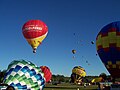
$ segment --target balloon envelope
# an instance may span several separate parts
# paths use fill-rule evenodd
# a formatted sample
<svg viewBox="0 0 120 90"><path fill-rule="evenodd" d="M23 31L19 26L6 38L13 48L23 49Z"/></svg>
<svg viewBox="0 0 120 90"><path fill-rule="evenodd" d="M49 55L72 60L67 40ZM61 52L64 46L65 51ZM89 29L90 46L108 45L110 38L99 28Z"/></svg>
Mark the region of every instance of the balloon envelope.
<svg viewBox="0 0 120 90"><path fill-rule="evenodd" d="M27 41L31 46L32 47L34 52L36 52L37 47L40 45L45 38L48 32L48 28L45 23L40 20L30 20L28 21L23 25L22 30L23 35Z"/></svg>
<svg viewBox="0 0 120 90"><path fill-rule="evenodd" d="M44 74L44 76L46 80L46 82L49 82L51 80L52 74L50 70L47 66L40 66L41 69Z"/></svg>
<svg viewBox="0 0 120 90"><path fill-rule="evenodd" d="M86 72L85 72L84 68L83 68L80 66L76 66L72 69L72 73L74 73L80 76L81 77L85 77L86 76Z"/></svg>
<svg viewBox="0 0 120 90"><path fill-rule="evenodd" d="M72 50L72 53L75 54L76 52L76 50Z"/></svg>
<svg viewBox="0 0 120 90"><path fill-rule="evenodd" d="M100 58L109 72L113 78L120 77L120 21L116 21L118 22L113 22L103 27L99 33L98 34L96 38L96 46L98 54Z"/></svg>
<svg viewBox="0 0 120 90"><path fill-rule="evenodd" d="M71 78L71 82L75 83L80 80L81 81L83 77L87 76L86 75L86 71L85 73L84 67L83 69L81 66L75 66L72 70Z"/></svg>
<svg viewBox="0 0 120 90"><path fill-rule="evenodd" d="M45 79L43 75L45 74L43 74L41 69L31 62L25 61L26 60L21 60L19 61L14 61L9 64L4 80L4 83L14 87L16 90L42 90L45 84Z"/></svg>

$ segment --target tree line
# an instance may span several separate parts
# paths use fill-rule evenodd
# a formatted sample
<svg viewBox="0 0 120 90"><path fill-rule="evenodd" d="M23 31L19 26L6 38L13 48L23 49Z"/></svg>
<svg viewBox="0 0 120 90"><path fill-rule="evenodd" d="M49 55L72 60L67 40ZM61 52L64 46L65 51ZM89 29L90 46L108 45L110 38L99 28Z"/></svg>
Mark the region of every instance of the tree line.
<svg viewBox="0 0 120 90"><path fill-rule="evenodd" d="M66 83L70 83L71 77L70 76L66 76L58 74L57 75L53 74L51 80L53 82L61 83L62 82ZM108 80L112 77L109 75L104 74L106 73L102 73L98 76L87 76L83 78L83 82L91 82L92 79L99 77L101 77L105 80ZM6 70L2 70L2 72L0 69L0 83L2 83L6 72ZM119 78L119 80L120 80L120 79Z"/></svg>

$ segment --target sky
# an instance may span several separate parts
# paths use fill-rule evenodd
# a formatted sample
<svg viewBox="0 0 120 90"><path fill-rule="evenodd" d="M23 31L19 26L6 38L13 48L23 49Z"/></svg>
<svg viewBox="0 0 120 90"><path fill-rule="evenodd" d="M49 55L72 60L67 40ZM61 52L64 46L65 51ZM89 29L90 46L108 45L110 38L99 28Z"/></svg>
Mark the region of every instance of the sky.
<svg viewBox="0 0 120 90"><path fill-rule="evenodd" d="M48 66L53 74L58 74L68 76L70 76L72 72L72 68L75 66L82 66L85 70L87 74L87 76L91 75L95 76L96 75L100 75L101 73L105 73L109 76L109 73L105 67L97 54L96 47L96 37L100 30L106 25L112 22L120 20L120 0L0 0L0 55L0 69L2 70L7 69L9 63L13 61L14 60L20 60L22 59L27 60L32 62L38 66ZM47 37L43 40L42 44L37 48L37 52L35 55L32 51L32 49L25 39L22 33L22 28L23 24L29 20L33 20L31 19L35 19L41 20L47 24L48 28L48 33ZM76 54L73 54L72 51L73 49L76 50ZM91 44L91 41L94 41L94 44Z"/></svg>

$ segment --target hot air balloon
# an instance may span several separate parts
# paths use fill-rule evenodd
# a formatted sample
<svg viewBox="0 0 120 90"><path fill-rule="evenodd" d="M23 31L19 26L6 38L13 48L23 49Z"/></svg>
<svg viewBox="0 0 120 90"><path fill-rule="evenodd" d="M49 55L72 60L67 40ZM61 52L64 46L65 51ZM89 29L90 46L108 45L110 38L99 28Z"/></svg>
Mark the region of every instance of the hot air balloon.
<svg viewBox="0 0 120 90"><path fill-rule="evenodd" d="M98 34L96 38L96 44L97 52L100 58L109 72L113 78L119 78L120 76L120 21L116 21L116 22L109 23L108 25L104 26Z"/></svg>
<svg viewBox="0 0 120 90"><path fill-rule="evenodd" d="M76 52L76 50L73 49L72 52L74 55ZM75 56L73 56L73 59L75 59Z"/></svg>
<svg viewBox="0 0 120 90"><path fill-rule="evenodd" d="M31 46L33 50L33 53L36 53L36 50L37 48L42 42L45 38L48 32L48 28L44 22L40 20L30 20L28 21L23 25L22 30L23 35L27 41Z"/></svg>
<svg viewBox="0 0 120 90"><path fill-rule="evenodd" d="M76 52L76 50L73 49L72 52L74 55Z"/></svg>
<svg viewBox="0 0 120 90"><path fill-rule="evenodd" d="M91 44L94 44L94 41L91 41Z"/></svg>
<svg viewBox="0 0 120 90"><path fill-rule="evenodd" d="M82 78L86 76L86 72L85 72L84 68L83 68L80 66L75 66L72 70L71 78L71 82L76 83L78 83L82 81Z"/></svg>
<svg viewBox="0 0 120 90"><path fill-rule="evenodd" d="M31 62L30 61L20 60L16 60L12 62L11 62L8 67L7 71L5 75L3 83L10 85L8 86L12 86L16 89L14 90L42 90L45 84L45 81L44 74L41 69Z"/></svg>
<svg viewBox="0 0 120 90"><path fill-rule="evenodd" d="M44 76L46 80L46 82L49 82L51 80L52 74L50 70L47 66L40 66L41 69L44 74Z"/></svg>

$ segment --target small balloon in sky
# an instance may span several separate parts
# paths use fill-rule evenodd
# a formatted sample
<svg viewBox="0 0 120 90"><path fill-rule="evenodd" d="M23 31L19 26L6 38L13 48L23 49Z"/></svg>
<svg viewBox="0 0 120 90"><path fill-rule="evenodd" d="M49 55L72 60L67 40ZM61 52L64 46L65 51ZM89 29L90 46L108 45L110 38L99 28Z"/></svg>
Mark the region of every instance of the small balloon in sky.
<svg viewBox="0 0 120 90"><path fill-rule="evenodd" d="M94 41L91 41L91 44L94 44Z"/></svg>
<svg viewBox="0 0 120 90"><path fill-rule="evenodd" d="M74 55L76 52L76 50L73 49L72 52Z"/></svg>

